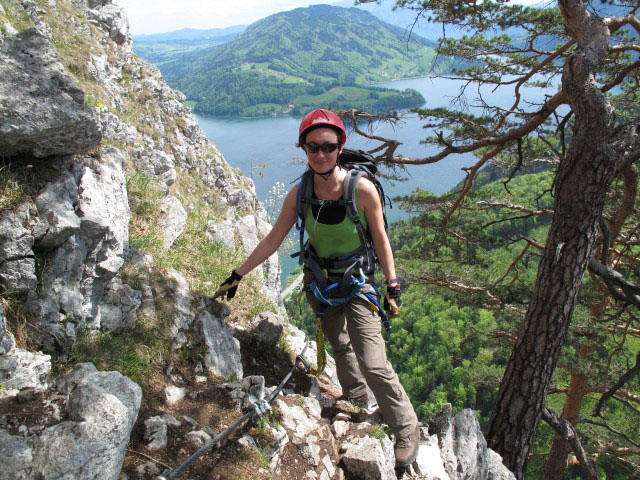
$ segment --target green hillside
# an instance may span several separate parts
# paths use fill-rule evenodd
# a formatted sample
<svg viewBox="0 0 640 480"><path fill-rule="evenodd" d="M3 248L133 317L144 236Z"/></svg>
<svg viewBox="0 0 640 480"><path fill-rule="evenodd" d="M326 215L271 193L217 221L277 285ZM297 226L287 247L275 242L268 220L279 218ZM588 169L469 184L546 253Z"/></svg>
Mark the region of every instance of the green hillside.
<svg viewBox="0 0 640 480"><path fill-rule="evenodd" d="M160 69L169 83L184 92L190 100L196 102L195 112L222 115L260 115L290 111L300 113L318 105L337 108L358 107L381 111L390 107L401 108L417 107L424 103L424 98L416 91L399 92L390 90L365 88L372 83L433 73L434 43L417 36L408 37L403 29L384 23L370 14L354 8L349 9L324 5L318 5L272 15L251 25L233 40L218 47L183 55L177 60L160 64Z"/></svg>

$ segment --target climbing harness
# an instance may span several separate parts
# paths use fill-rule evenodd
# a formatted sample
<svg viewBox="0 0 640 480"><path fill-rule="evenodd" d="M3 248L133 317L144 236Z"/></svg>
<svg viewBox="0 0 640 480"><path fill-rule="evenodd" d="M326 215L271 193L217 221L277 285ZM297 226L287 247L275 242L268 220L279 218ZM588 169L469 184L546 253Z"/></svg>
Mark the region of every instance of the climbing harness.
<svg viewBox="0 0 640 480"><path fill-rule="evenodd" d="M186 468L203 454L214 447L219 447L221 442L225 438L245 421L255 416L260 416L267 412L271 407L271 403L276 397L293 374L295 370L299 368L303 372L308 374L311 370L310 366L304 357L306 351L309 344L309 338L305 336L305 344L301 352L296 358L293 366L274 391L268 398L256 401L249 405L249 411L230 425L227 429L208 441L196 452L172 472L166 468L160 476L154 478L157 480L171 480L177 478Z"/></svg>
<svg viewBox="0 0 640 480"><path fill-rule="evenodd" d="M389 320L377 298L377 292L374 287L366 284L366 278L361 269L360 274L356 277L352 277L350 285L352 290L346 295L341 297L333 297L330 295L331 291L341 286L341 283L336 282L329 284L324 288L320 288L316 279L312 280L308 287L309 291L319 300L319 305L316 320L316 333L317 355L316 367L310 371L310 374L317 376L323 372L326 365L326 356L324 344L324 336L322 328L322 321L324 317L325 311L328 306L337 306L345 304L355 297L361 298L367 302L374 312L378 313L387 332L391 331L391 326ZM299 307L301 303L301 297L304 290L301 290L298 299Z"/></svg>

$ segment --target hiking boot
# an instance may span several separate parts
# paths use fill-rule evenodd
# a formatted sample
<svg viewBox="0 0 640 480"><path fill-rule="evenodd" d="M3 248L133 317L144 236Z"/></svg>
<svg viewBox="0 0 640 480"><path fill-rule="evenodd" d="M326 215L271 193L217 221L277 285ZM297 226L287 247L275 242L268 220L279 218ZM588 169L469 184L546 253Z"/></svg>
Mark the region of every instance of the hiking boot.
<svg viewBox="0 0 640 480"><path fill-rule="evenodd" d="M369 405L369 401L368 394L366 391L365 393L361 395L356 397L351 397L347 400L355 406L362 409L367 409Z"/></svg>
<svg viewBox="0 0 640 480"><path fill-rule="evenodd" d="M418 427L416 427L413 432L405 436L398 438L395 444L395 450L396 468L405 467L413 463L417 455L419 443L418 440Z"/></svg>

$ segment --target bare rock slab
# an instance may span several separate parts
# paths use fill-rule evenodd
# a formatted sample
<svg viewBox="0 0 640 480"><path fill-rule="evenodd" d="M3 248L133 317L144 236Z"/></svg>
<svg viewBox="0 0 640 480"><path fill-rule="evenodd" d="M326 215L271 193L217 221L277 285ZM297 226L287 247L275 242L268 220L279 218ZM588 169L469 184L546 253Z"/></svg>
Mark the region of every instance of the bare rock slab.
<svg viewBox="0 0 640 480"><path fill-rule="evenodd" d="M0 156L12 156L22 154L29 154L39 157L82 153L95 149L100 143L102 136L98 115L94 109L84 103L84 93L66 73L51 42L33 27L5 40L0 49Z"/></svg>

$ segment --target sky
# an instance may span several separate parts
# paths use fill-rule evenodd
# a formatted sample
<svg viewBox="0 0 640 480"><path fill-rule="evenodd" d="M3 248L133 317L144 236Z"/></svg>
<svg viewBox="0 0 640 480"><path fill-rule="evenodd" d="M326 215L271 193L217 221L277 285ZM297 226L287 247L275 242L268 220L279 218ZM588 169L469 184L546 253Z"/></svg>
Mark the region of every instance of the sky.
<svg viewBox="0 0 640 480"><path fill-rule="evenodd" d="M185 28L207 29L228 27L238 25L247 25L272 14L314 4L334 4L335 0L179 0L113 0L114 3L124 8L128 16L132 35L168 32ZM541 4L542 0L517 0L523 4ZM389 3L394 0L383 0Z"/></svg>

